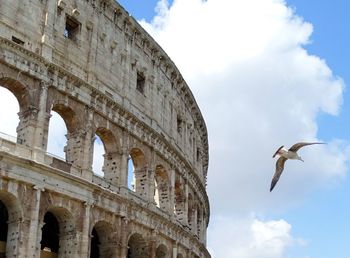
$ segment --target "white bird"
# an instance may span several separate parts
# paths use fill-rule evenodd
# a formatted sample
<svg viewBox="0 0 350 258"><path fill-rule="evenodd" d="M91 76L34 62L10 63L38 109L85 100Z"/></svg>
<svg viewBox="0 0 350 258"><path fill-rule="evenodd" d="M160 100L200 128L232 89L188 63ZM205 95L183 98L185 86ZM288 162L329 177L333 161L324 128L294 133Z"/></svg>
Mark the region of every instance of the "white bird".
<svg viewBox="0 0 350 258"><path fill-rule="evenodd" d="M270 190L270 192L272 191L279 179L283 171L285 162L288 159L292 159L299 160L304 162L304 161L297 153L298 150L303 147L308 145L319 144L323 144L325 143L317 142L310 143L304 142L294 144L289 150L284 149L284 146L282 146L277 150L273 156L273 159L276 155L280 156L276 163L276 168L275 173L272 179Z"/></svg>

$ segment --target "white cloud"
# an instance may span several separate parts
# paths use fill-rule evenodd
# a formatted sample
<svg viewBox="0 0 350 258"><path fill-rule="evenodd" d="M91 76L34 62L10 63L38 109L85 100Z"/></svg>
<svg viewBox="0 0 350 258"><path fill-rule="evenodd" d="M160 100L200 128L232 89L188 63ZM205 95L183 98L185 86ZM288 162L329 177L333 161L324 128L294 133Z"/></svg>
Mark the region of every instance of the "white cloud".
<svg viewBox="0 0 350 258"><path fill-rule="evenodd" d="M232 247L219 243L225 242L227 230L235 230L236 235L243 236L255 225L255 230L259 230L259 225L270 226L269 222L250 222L238 226L232 220L242 221L254 213L276 216L302 202L310 191L337 181L343 177L347 170L346 162L349 158L348 143L335 139L318 139L317 131L318 127L316 118L321 112L336 116L341 107L344 84L340 78L334 76L324 60L307 53L303 46L308 43L313 26L299 17L281 0L175 0L172 6L168 7L166 0L162 0L158 6L159 14L151 23L142 22L143 26L151 33L177 65L193 92L205 118L208 127L210 156L208 179L208 191L211 204L211 217L208 245L215 257L246 257L263 257L252 254L251 240L255 243L260 237L244 241L240 247L241 253L233 255ZM269 188L275 165L272 155L279 146L284 145L288 148L297 141L328 141L327 145L308 146L299 151L305 162L287 161L285 171L273 192L269 194ZM287 237L272 243L276 248L274 254L268 254L264 257L281 257L289 241ZM225 217L225 223L218 223L216 217Z"/></svg>
<svg viewBox="0 0 350 258"><path fill-rule="evenodd" d="M304 241L291 237L291 225L283 220L275 220L263 221L253 217L246 218L236 218L234 219L226 217L215 217L213 222L215 226L209 236L209 240L215 247L215 249L210 249L212 257L248 258L280 258L285 257L285 249L294 245L302 245ZM223 235L222 228L226 228Z"/></svg>

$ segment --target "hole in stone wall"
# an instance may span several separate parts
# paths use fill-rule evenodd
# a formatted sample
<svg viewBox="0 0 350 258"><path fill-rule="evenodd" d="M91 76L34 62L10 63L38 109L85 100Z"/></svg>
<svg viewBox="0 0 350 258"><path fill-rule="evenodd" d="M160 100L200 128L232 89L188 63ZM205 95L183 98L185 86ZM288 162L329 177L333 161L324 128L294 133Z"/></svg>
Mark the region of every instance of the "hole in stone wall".
<svg viewBox="0 0 350 258"><path fill-rule="evenodd" d="M19 123L19 119L18 115L19 109L19 104L17 100L17 99L12 92L0 86L0 122L1 120L0 127L0 132L5 134L7 135L0 135L1 138L10 138L7 140L11 140L16 142L17 133L16 129Z"/></svg>
<svg viewBox="0 0 350 258"><path fill-rule="evenodd" d="M23 46L25 42L14 36L12 36L12 41L18 44Z"/></svg>
<svg viewBox="0 0 350 258"><path fill-rule="evenodd" d="M57 156L65 160L66 155L65 154L64 150L67 140L65 135L67 134L67 130L66 125L63 119L59 114L54 111L51 111L51 116L49 124L48 135L48 141L47 150L48 152Z"/></svg>
<svg viewBox="0 0 350 258"><path fill-rule="evenodd" d="M99 136L95 134L95 138L93 146L93 161L92 165L94 174L98 175L102 177L104 176L103 166L104 164L104 155L105 151L103 143L100 137Z"/></svg>

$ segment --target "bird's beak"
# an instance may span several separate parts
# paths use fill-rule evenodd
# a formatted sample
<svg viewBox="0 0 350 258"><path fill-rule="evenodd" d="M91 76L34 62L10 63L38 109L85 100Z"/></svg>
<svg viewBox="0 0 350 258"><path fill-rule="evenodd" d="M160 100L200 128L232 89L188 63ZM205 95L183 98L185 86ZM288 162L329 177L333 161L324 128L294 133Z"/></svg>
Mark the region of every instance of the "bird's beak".
<svg viewBox="0 0 350 258"><path fill-rule="evenodd" d="M301 158L299 159L303 162L305 161Z"/></svg>

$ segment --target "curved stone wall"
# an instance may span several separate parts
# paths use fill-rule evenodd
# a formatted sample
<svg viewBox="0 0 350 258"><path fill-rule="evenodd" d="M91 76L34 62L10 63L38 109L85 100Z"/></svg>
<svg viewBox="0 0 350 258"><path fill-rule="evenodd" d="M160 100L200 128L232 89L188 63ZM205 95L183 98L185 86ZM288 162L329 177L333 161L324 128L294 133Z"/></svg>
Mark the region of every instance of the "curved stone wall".
<svg viewBox="0 0 350 258"><path fill-rule="evenodd" d="M206 127L200 111L191 92L174 64L160 47L120 5L112 0L39 0L31 1L3 0L0 4L0 85L13 93L20 107L16 141L0 136L0 225L7 234L0 235L0 256L13 257L160 257L211 257L206 248L206 231L210 216L209 204L205 186L208 166L208 148ZM64 161L47 153L48 131L51 115L54 110L64 120L67 130ZM94 142L97 135L103 143L104 149L103 177L92 173ZM134 166L134 188L128 188L129 158Z"/></svg>

